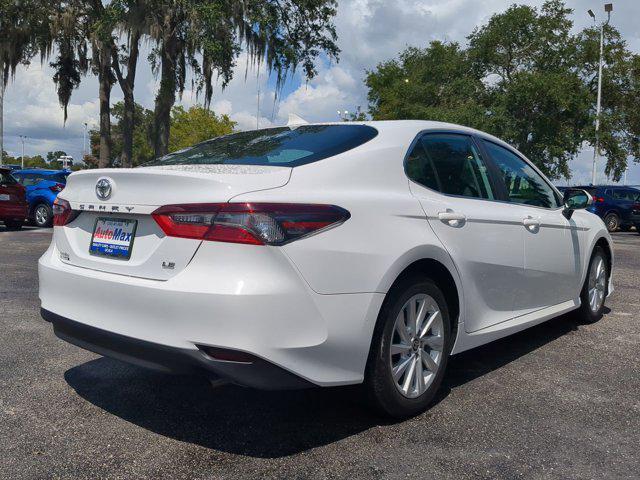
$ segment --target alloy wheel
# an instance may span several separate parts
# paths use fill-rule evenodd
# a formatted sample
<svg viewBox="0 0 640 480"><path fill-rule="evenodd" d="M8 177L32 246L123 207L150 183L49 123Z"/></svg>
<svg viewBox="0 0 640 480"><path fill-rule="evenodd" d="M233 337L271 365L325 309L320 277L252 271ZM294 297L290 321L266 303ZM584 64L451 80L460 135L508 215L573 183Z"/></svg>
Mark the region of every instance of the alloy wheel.
<svg viewBox="0 0 640 480"><path fill-rule="evenodd" d="M607 271L606 263L604 259L600 254L594 258L589 274L588 290L589 307L593 313L597 313L603 305L606 293Z"/></svg>
<svg viewBox="0 0 640 480"><path fill-rule="evenodd" d="M391 337L391 343L389 351L389 360L394 383L401 394L408 398L416 398L423 394L429 387L435 378L443 358L444 342L443 318L437 303L431 296L424 294L418 294L410 298L402 307L396 319Z"/></svg>
<svg viewBox="0 0 640 480"><path fill-rule="evenodd" d="M35 212L35 220L37 225L40 226L46 225L48 221L48 211L46 207L46 206L41 205L39 206L38 206Z"/></svg>

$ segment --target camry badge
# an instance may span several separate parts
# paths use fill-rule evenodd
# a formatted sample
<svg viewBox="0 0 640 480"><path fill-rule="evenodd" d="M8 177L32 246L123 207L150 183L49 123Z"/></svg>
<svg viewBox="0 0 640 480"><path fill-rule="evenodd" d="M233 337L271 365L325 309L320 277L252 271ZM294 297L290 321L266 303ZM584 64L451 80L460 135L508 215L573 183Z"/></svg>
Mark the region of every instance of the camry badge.
<svg viewBox="0 0 640 480"><path fill-rule="evenodd" d="M95 189L97 197L101 200L105 200L109 199L112 193L112 185L109 179L105 178L101 178L97 181Z"/></svg>

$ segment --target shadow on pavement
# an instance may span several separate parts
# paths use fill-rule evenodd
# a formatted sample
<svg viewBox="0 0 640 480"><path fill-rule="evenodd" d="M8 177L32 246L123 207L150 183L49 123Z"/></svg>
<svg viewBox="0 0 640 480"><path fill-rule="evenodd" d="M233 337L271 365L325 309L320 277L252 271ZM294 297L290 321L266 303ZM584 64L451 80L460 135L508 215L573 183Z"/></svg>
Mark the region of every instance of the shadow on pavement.
<svg viewBox="0 0 640 480"><path fill-rule="evenodd" d="M267 392L229 386L212 389L206 380L195 377L172 376L150 371L106 358L98 358L65 371L65 380L80 396L100 408L127 421L158 434L208 448L235 454L266 458L282 457L334 442L386 422L361 406L358 388L351 387L277 392ZM563 316L502 340L452 357L448 370L436 402L443 401L451 390L511 362L577 328L575 321L569 316Z"/></svg>

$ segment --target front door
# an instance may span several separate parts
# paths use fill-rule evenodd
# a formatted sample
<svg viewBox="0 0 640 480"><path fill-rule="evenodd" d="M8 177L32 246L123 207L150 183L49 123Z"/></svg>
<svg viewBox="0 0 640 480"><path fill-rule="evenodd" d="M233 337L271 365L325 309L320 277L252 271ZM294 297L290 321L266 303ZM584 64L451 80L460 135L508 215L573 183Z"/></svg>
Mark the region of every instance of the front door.
<svg viewBox="0 0 640 480"><path fill-rule="evenodd" d="M581 275L581 247L580 236L584 230L573 220L567 220L562 213L561 201L556 192L540 174L523 159L510 150L489 141L483 140L484 147L493 162L499 170L506 189L511 208L520 215L524 237L524 277L514 308L518 316L575 299L579 296Z"/></svg>
<svg viewBox="0 0 640 480"><path fill-rule="evenodd" d="M513 318L514 300L522 282L524 262L524 232L521 215L507 203L497 201L492 177L473 139L466 135L442 133L425 133L415 145L407 158L406 167L408 176L415 182L410 184L412 193L420 200L432 229L452 257L460 274L463 285L465 331L471 332L479 330Z"/></svg>

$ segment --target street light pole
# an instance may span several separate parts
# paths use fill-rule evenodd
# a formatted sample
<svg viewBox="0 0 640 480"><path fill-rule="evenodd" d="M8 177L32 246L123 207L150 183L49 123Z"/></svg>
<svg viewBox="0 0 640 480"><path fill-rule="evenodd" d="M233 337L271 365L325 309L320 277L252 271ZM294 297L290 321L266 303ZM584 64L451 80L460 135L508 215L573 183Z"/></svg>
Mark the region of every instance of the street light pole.
<svg viewBox="0 0 640 480"><path fill-rule="evenodd" d="M83 157L82 161L84 162L84 158L85 158L87 154L86 141L87 131L88 125L85 121L84 125L83 138Z"/></svg>
<svg viewBox="0 0 640 480"><path fill-rule="evenodd" d="M612 4L610 3L604 6L605 11L608 15L606 21L600 25L600 49L598 73L598 80L597 101L595 127L595 140L593 161L592 170L592 185L596 185L597 181L597 166L599 158L599 134L601 109L602 87L603 52L604 42L604 26L608 24L610 19L610 15L612 10ZM588 10L589 14L595 22L596 21L596 17L592 10Z"/></svg>
<svg viewBox="0 0 640 480"><path fill-rule="evenodd" d="M22 151L21 164L21 168L24 169L24 144L26 138L28 138L24 135L19 135L20 139L21 137L22 147Z"/></svg>

